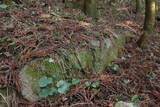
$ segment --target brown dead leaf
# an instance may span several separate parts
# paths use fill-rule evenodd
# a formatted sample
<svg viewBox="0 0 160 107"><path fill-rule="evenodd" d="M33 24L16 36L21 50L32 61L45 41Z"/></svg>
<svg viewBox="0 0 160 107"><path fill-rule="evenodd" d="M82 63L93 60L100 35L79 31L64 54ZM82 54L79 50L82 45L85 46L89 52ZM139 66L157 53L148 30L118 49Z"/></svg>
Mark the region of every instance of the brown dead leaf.
<svg viewBox="0 0 160 107"><path fill-rule="evenodd" d="M39 24L38 28L36 29L39 31L48 31L46 30L53 31L51 30L55 29L55 27L50 25L44 24Z"/></svg>
<svg viewBox="0 0 160 107"><path fill-rule="evenodd" d="M46 56L48 54L49 50L50 49L45 49L41 50L35 50L28 52L20 58L22 60L27 59L33 57L39 57Z"/></svg>
<svg viewBox="0 0 160 107"><path fill-rule="evenodd" d="M89 42L89 39L86 35L82 34L78 34L80 35L76 35L75 38L77 40L84 40L88 42Z"/></svg>
<svg viewBox="0 0 160 107"><path fill-rule="evenodd" d="M43 18L50 18L52 16L50 14L42 13L40 16Z"/></svg>

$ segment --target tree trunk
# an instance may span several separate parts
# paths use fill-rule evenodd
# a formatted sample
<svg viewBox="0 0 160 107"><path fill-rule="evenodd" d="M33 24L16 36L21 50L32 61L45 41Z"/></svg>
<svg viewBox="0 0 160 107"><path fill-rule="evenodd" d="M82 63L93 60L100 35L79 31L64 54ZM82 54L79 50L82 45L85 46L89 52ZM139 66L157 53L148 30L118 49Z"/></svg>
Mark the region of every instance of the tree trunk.
<svg viewBox="0 0 160 107"><path fill-rule="evenodd" d="M155 1L156 9L156 16L158 12L158 7L159 9L158 4L158 0Z"/></svg>
<svg viewBox="0 0 160 107"><path fill-rule="evenodd" d="M149 32L153 32L155 23L156 9L156 0L146 0L146 4L145 15L144 30Z"/></svg>
<svg viewBox="0 0 160 107"><path fill-rule="evenodd" d="M156 0L156 21L160 21L160 9L159 4L160 6L160 1Z"/></svg>
<svg viewBox="0 0 160 107"><path fill-rule="evenodd" d="M148 36L148 35L154 31L155 20L156 12L156 0L146 0L145 13L145 18L144 25L143 30L144 28L145 33L142 34L140 38L137 42L138 46L142 47L141 46L145 44L143 43Z"/></svg>
<svg viewBox="0 0 160 107"><path fill-rule="evenodd" d="M137 13L141 12L142 6L142 0L136 0L136 13Z"/></svg>
<svg viewBox="0 0 160 107"><path fill-rule="evenodd" d="M84 3L84 9L83 10L85 14L93 18L97 18L98 14L96 6L96 0L85 0Z"/></svg>

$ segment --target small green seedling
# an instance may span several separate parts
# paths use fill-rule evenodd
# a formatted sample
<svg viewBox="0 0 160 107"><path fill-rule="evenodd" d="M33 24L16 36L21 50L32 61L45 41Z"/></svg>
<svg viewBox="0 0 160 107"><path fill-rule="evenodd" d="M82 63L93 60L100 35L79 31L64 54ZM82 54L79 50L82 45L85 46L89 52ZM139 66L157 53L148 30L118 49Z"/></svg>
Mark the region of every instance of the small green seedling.
<svg viewBox="0 0 160 107"><path fill-rule="evenodd" d="M79 15L78 13L75 17L77 20L82 21L86 18L82 15L80 13Z"/></svg>
<svg viewBox="0 0 160 107"><path fill-rule="evenodd" d="M12 46L16 44L17 43L13 41L11 42L7 45Z"/></svg>
<svg viewBox="0 0 160 107"><path fill-rule="evenodd" d="M120 68L118 64L112 64L111 67L111 69L115 71L119 71Z"/></svg>
<svg viewBox="0 0 160 107"><path fill-rule="evenodd" d="M139 99L139 96L137 95L135 95L131 97L131 102L135 102L134 103Z"/></svg>
<svg viewBox="0 0 160 107"><path fill-rule="evenodd" d="M101 85L100 84L97 80L96 82L93 82L92 85L93 88L97 88Z"/></svg>
<svg viewBox="0 0 160 107"><path fill-rule="evenodd" d="M8 57L11 57L13 55L9 52L4 52L4 55Z"/></svg>
<svg viewBox="0 0 160 107"><path fill-rule="evenodd" d="M84 84L84 86L85 88L91 86L92 82L90 81L86 81Z"/></svg>
<svg viewBox="0 0 160 107"><path fill-rule="evenodd" d="M72 85L75 85L79 83L81 81L77 79L72 79Z"/></svg>
<svg viewBox="0 0 160 107"><path fill-rule="evenodd" d="M91 86L93 88L98 88L100 85L99 81L94 82L90 81L86 81L84 84L85 89L86 88Z"/></svg>
<svg viewBox="0 0 160 107"><path fill-rule="evenodd" d="M58 73L55 73L51 76L55 79L60 77L60 74Z"/></svg>

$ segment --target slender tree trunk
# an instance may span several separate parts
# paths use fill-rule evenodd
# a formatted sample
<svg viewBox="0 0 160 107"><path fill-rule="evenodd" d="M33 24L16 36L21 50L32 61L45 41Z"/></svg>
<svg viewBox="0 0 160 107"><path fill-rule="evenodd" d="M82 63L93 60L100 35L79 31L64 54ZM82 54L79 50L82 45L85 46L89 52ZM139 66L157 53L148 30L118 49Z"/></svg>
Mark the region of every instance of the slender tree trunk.
<svg viewBox="0 0 160 107"><path fill-rule="evenodd" d="M97 18L98 14L97 8L96 5L97 1L95 0L74 0L76 1L72 1L73 8L77 8L81 9L84 13L90 17L95 18ZM62 0L63 3L65 3L65 0Z"/></svg>
<svg viewBox="0 0 160 107"><path fill-rule="evenodd" d="M145 15L144 30L149 32L153 32L155 23L156 9L156 0L146 0L146 4Z"/></svg>
<svg viewBox="0 0 160 107"><path fill-rule="evenodd" d="M158 0L155 1L156 9L156 16L158 12L158 7L159 9L158 4Z"/></svg>
<svg viewBox="0 0 160 107"><path fill-rule="evenodd" d="M160 6L160 1L156 0L156 21L160 21L160 9L159 4Z"/></svg>
<svg viewBox="0 0 160 107"><path fill-rule="evenodd" d="M142 0L136 0L136 13L137 13L141 12L142 6Z"/></svg>
<svg viewBox="0 0 160 107"><path fill-rule="evenodd" d="M159 8L158 4L158 0L155 0L156 10L156 18L158 15Z"/></svg>
<svg viewBox="0 0 160 107"><path fill-rule="evenodd" d="M83 10L85 14L93 18L97 18L98 14L96 6L96 0L85 0L84 3L84 9Z"/></svg>
<svg viewBox="0 0 160 107"><path fill-rule="evenodd" d="M149 36L148 35L154 31L155 20L156 12L156 0L146 0L145 12L145 16L144 27L143 28L145 32L142 34L140 38L137 42L137 43L141 48L141 46L145 44L144 43L145 39Z"/></svg>

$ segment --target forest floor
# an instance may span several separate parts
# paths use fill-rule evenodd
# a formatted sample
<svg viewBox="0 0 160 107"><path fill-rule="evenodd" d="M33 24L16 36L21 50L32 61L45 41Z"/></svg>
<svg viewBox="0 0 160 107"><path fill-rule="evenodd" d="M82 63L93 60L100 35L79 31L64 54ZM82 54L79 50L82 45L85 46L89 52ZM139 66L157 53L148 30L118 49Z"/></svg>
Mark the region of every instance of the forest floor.
<svg viewBox="0 0 160 107"><path fill-rule="evenodd" d="M11 102L11 107L112 107L118 101L131 101L139 104L143 107L160 107L160 22L157 22L156 27L156 32L148 38L147 45L146 47L142 49L137 46L136 42L142 32L144 14L135 15L134 10L134 6L125 4L124 6L117 5L107 8L100 5L99 9L100 15L98 20L94 20L85 16L84 14L77 9L65 8L60 7L63 4L53 5L53 9L48 7L47 2L45 3L40 0L26 6L20 5L14 5L10 6L6 9L0 9L0 81L1 87L8 89L10 91L7 99ZM30 102L22 98L20 94L20 87L21 87L18 75L22 67L34 58L37 57L41 57L49 55L57 48L65 46L70 40L66 35L73 33L76 35L71 41L82 40L87 40L89 36L99 36L110 35L111 32L128 32L132 35L127 38L125 46L119 53L118 58L112 63L120 67L116 71L111 68L113 67L107 67L105 73L89 75L84 81L89 80L96 80L100 81L100 87L94 91L90 88L83 88L83 84L79 84L72 88L71 91L64 95L57 98L52 97L35 102ZM74 44L77 46L85 45L85 43ZM53 40L51 35L58 35ZM104 30L108 31L105 35Z"/></svg>

